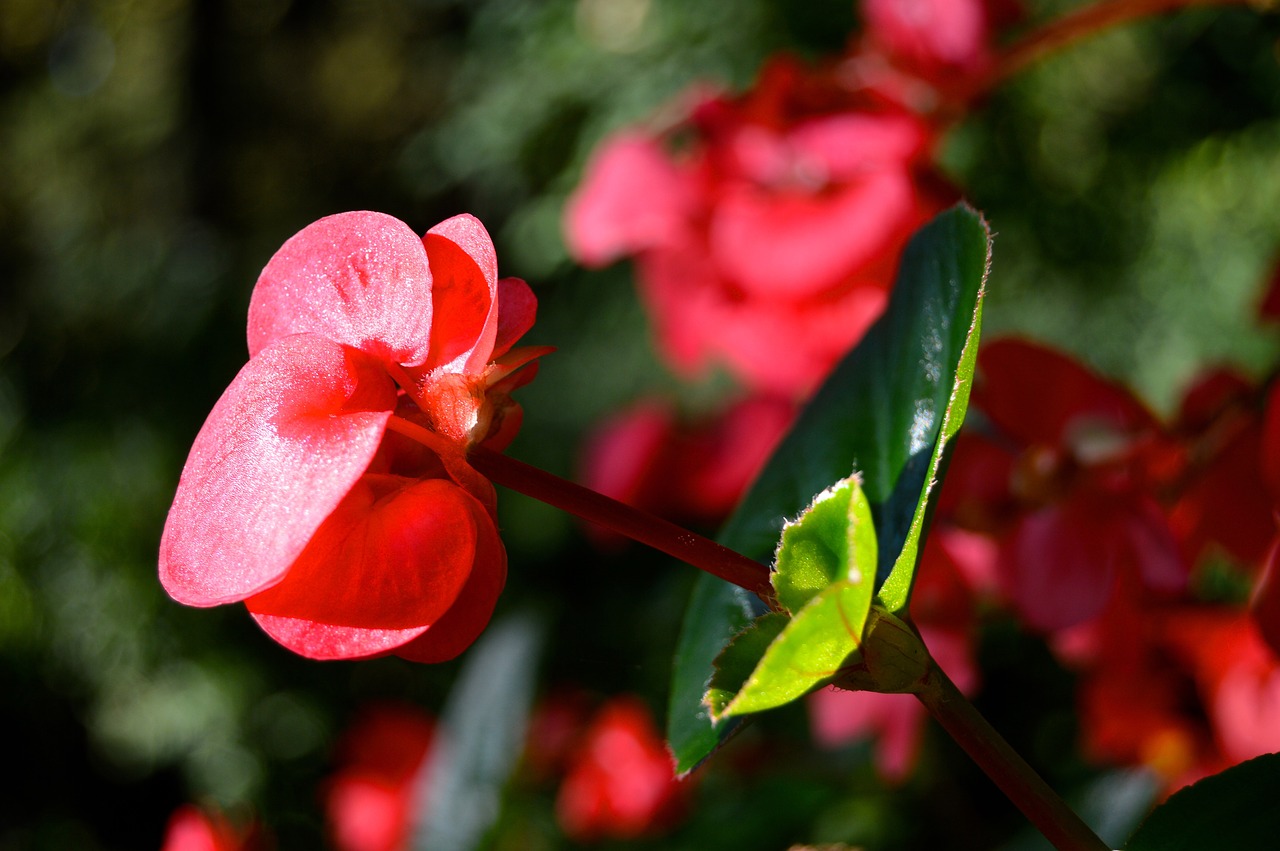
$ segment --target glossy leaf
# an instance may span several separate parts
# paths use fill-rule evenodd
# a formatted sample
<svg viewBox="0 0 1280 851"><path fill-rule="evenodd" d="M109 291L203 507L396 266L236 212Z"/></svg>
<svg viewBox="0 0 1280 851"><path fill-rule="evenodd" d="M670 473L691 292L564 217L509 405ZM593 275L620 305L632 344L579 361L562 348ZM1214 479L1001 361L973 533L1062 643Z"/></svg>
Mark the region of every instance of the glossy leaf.
<svg viewBox="0 0 1280 851"><path fill-rule="evenodd" d="M1124 847L1126 851L1202 851L1206 849L1259 849L1275 847L1280 830L1280 812L1275 805L1276 789L1280 787L1280 754L1268 754L1245 762L1218 774L1204 779L1176 793L1150 815Z"/></svg>
<svg viewBox="0 0 1280 851"><path fill-rule="evenodd" d="M976 352L989 242L985 221L971 208L960 206L942 214L915 235L905 251L887 311L836 369L797 420L720 536L721 543L762 562L770 558L787 518L797 517L817 493L858 470L871 507L879 541L877 575L879 600L892 612L902 612L908 603L921 535L949 440L963 420ZM701 576L686 620L675 662L669 721L669 740L681 770L688 770L707 757L734 727L728 722L713 729L702 701L713 662L729 639L751 620L743 615L742 595L719 580Z"/></svg>

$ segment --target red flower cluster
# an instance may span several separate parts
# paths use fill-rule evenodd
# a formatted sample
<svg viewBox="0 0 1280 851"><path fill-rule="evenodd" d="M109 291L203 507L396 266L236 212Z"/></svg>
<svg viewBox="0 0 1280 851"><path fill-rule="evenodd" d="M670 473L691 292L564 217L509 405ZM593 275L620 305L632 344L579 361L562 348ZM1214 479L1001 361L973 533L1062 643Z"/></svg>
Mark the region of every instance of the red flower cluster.
<svg viewBox="0 0 1280 851"><path fill-rule="evenodd" d="M383 214L357 211L321 219L290 239L267 264L251 297L248 326L250 360L218 401L191 449L164 529L159 558L161 583L176 600L201 607L242 600L264 630L293 651L312 658L356 658L392 652L417 661L448 660L466 648L486 625L505 580L507 558L494 521L493 486L466 463L467 448L480 442L500 449L516 433L521 413L508 394L532 377L533 369L517 370L546 350L511 348L534 320L535 299L523 280L498 279L496 257L487 231L470 215L448 219L420 238L401 222Z"/></svg>
<svg viewBox="0 0 1280 851"><path fill-rule="evenodd" d="M1088 752L1101 761L1147 764L1175 786L1280 746L1280 658L1280 600L1268 577L1274 568L1280 481L1280 388L1267 394L1230 370L1213 370L1190 388L1173 423L1163 424L1124 387L1096 375L1063 355L1025 341L1003 340L981 350L973 392L974 430L960 437L939 505L939 517L989 536L998 550L997 575L1010 606L1032 627L1047 634L1062 660L1080 672L1083 733ZM1253 585L1253 619L1245 609L1248 585ZM1215 589L1209 598L1201 592L1212 579Z"/></svg>
<svg viewBox="0 0 1280 851"><path fill-rule="evenodd" d="M864 98L843 89L831 72L810 72L781 59L767 66L756 88L740 98L704 97L692 107L686 122L658 137L631 130L613 138L597 153L567 211L566 230L571 251L581 262L598 266L625 254L636 257L640 290L653 319L664 356L681 372L694 375L713 365L726 367L749 388L799 398L812 389L880 314L895 273L899 252L912 232L953 197L926 164L935 133L923 119L901 108L868 107Z"/></svg>

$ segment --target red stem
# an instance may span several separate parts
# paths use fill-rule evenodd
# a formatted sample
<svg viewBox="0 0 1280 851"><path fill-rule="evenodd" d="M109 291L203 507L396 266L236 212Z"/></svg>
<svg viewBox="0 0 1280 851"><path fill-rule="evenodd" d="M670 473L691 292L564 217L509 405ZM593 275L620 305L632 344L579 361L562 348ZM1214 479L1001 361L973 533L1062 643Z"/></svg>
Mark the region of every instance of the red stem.
<svg viewBox="0 0 1280 851"><path fill-rule="evenodd" d="M767 567L711 540L672 523L502 454L477 446L470 450L468 458L474 468L494 482L605 527L649 546L753 593L767 601L774 597Z"/></svg>
<svg viewBox="0 0 1280 851"><path fill-rule="evenodd" d="M1007 49L999 59L993 72L985 81L984 90L1019 72L1035 61L1074 42L1136 19L1195 6L1224 5L1244 5L1259 0L1103 0L1095 4L1079 9L1051 22L1027 35Z"/></svg>
<svg viewBox="0 0 1280 851"><path fill-rule="evenodd" d="M1110 851L1110 849L1016 752L964 696L932 659L929 674L922 689L915 695L947 732L1042 834L1060 851Z"/></svg>

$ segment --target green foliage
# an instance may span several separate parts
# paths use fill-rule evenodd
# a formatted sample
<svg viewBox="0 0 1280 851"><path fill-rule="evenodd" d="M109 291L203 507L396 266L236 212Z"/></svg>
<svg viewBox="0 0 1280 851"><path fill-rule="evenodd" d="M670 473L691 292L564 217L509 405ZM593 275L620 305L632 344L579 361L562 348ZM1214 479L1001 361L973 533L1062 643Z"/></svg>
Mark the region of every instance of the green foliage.
<svg viewBox="0 0 1280 851"><path fill-rule="evenodd" d="M973 210L960 206L939 216L914 236L905 252L886 313L836 369L801 414L722 533L721 542L753 558L766 559L783 533L786 518L798 516L819 494L857 470L874 527L875 588L880 603L889 613L902 613L907 606L920 543L949 443L963 421L977 348L983 288L989 260L989 235L984 221ZM742 606L721 581L702 577L697 585L675 662L668 734L681 771L699 764L734 727L714 728L703 701L709 670L730 635L744 627ZM794 679L786 690L767 689L775 702L784 693L791 700L836 673L831 659L843 646L846 654L856 646L866 611L854 617L855 631L844 624L847 589L827 597L801 629L810 641L826 627L832 630L820 668L803 667L805 688ZM837 507L835 501L809 521L835 537L819 534L828 553L811 541L803 545L799 569L780 582L779 593L799 602L818 588L823 574L835 578L849 551L841 523L830 524L826 512ZM790 667L788 651L779 649L768 666L774 672ZM866 557L866 542L853 550Z"/></svg>
<svg viewBox="0 0 1280 851"><path fill-rule="evenodd" d="M1280 832L1280 814L1275 805L1276 790L1280 785L1280 754L1268 754L1237 765L1221 773L1204 779L1176 793L1150 815L1124 847L1126 851L1202 851L1206 849L1261 849L1274 847Z"/></svg>

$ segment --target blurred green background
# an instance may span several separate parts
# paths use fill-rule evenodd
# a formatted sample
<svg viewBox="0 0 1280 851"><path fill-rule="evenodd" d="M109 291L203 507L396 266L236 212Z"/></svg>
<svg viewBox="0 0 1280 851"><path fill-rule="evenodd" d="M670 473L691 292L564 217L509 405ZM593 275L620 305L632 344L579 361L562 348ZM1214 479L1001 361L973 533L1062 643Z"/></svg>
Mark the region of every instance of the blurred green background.
<svg viewBox="0 0 1280 851"><path fill-rule="evenodd" d="M697 80L748 86L765 56L782 49L815 58L840 50L857 24L853 0L474 0L226 0L0 1L0 721L13 782L0 798L0 849L158 848L166 815L186 799L254 808L289 848L321 847L317 786L329 766L329 746L353 709L371 698L405 698L439 708L458 666L417 667L397 660L319 664L294 657L263 637L239 607L191 610L168 601L154 577L159 532L188 447L209 408L245 360L244 315L257 272L285 238L326 213L365 208L392 213L420 231L459 211L476 213L494 235L503 274L527 278L540 297L540 321L527 340L559 347L521 395L527 423L511 454L569 475L584 429L642 392L672 393L691 409L709 405L729 387L724 377L682 386L657 363L626 265L586 273L569 262L559 232L560 211L591 149L607 132L648 117ZM1253 322L1253 309L1280 249L1280 20L1243 9L1194 11L1113 31L1041 64L1003 87L947 140L943 164L997 232L986 332L1022 331L1068 347L1102 370L1130 381L1162 412L1202 364L1228 360L1260 375L1276 360L1277 336ZM636 691L659 709L690 571L644 553L597 554L571 520L514 494L500 494L512 575L503 610L534 603L556 627L541 678L601 693ZM968 801L971 770L949 753L946 773L929 765L904 793L881 791L859 752L807 766L803 719L793 712L756 745L800 755L751 781L714 773L703 783L703 804L681 847L702 847L698 824L740 824L738 847L780 847L796 839L878 842L919 839L919 811L971 831L958 847L982 847L1008 830L983 820L1001 804L938 805L940 787ZM1069 689L1057 683L1030 703L1051 721L1033 729L1007 707L1048 656L1022 647L989 652L984 706L1021 746L1071 777ZM549 810L514 808L508 838L534 829ZM1028 1L1029 23L1077 4Z"/></svg>

